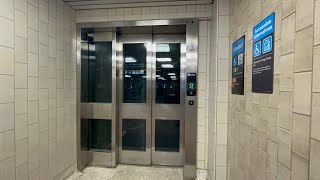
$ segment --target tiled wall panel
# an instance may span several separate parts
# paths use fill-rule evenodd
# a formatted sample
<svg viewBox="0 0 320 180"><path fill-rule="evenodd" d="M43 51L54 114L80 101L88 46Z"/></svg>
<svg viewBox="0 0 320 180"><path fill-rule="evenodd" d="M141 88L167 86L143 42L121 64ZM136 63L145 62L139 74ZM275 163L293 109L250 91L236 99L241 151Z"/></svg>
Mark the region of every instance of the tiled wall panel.
<svg viewBox="0 0 320 180"><path fill-rule="evenodd" d="M212 13L212 6L208 5L179 5L175 6L171 6L151 7L124 8L109 9L89 10L76 10L76 21L80 23L81 22L98 22L113 21L136 20L159 19L187 18L193 18L197 17L200 18L204 18L211 17Z"/></svg>
<svg viewBox="0 0 320 180"><path fill-rule="evenodd" d="M318 51L319 47L319 19L318 15L320 11L320 0L290 0L282 1L278 0L272 1L230 0L230 35L232 42L246 34L246 46L247 50L246 59L250 59L245 68L246 73L245 80L246 87L244 98L234 95L230 95L228 120L231 132L228 138L229 142L228 151L228 176L230 180L243 179L270 179L295 180L320 179L319 171L315 168L319 166L319 133L319 85L318 81L319 55ZM275 45L279 44L279 48L275 47L274 84L274 91L272 95L251 93L252 73L252 27L272 12L276 13L276 32ZM239 129L244 126L248 126L251 136L246 138L246 143L243 143ZM246 160L246 153L242 151L243 145L250 147L250 162L245 169L242 162ZM243 26L247 26L247 31L239 31ZM244 174L249 174L251 178L244 178ZM275 113L270 113L270 108ZM250 12L243 16L244 12ZM270 123L270 116L273 117Z"/></svg>
<svg viewBox="0 0 320 180"><path fill-rule="evenodd" d="M70 37L65 43L71 47L67 49L61 48L64 51L71 51L65 54L72 54L71 48L75 48L72 39L71 27L75 27L75 12L61 0L4 0L0 2L0 25L1 29L0 52L2 55L0 66L0 112L1 116L0 125L0 179L39 179L43 180L50 179L58 179L65 176L65 170L72 166L75 171L75 158L66 158L65 153L61 154L57 154L59 149L68 150L68 157L75 157L75 144L67 142L75 141L75 126L70 126L70 115L64 114L58 117L56 109L58 105L56 99L55 93L57 90L57 81L51 81L51 79L56 79L57 69L55 62L57 44L56 32L58 21L62 29L68 29L65 34L60 34L60 38ZM57 117L64 127L68 127L69 131L64 128L60 135L74 139L64 139L55 146L49 146L50 142L49 140L57 142L57 136L48 136L61 131L61 126L57 128ZM63 162L60 170L50 174L49 164L53 160L51 154L56 154L54 161ZM68 79L71 83L76 78L65 77L63 73L60 80ZM58 20L56 16L58 9L68 13L60 13L61 18ZM65 70L75 74L75 70L67 65ZM69 97L61 97L60 101L65 101L72 102ZM71 61L72 59L62 59L62 66L65 67L66 61ZM59 86L62 90L71 91L71 88L65 89ZM55 169L57 168L56 164L50 168ZM73 171L68 170L69 174Z"/></svg>

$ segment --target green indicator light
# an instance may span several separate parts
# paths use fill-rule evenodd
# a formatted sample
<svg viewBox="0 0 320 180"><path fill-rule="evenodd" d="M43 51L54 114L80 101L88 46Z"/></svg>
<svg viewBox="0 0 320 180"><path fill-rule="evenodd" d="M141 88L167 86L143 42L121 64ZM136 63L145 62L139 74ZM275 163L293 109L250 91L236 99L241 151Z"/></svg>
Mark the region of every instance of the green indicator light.
<svg viewBox="0 0 320 180"><path fill-rule="evenodd" d="M196 89L196 84L193 82L189 82L188 85L188 90L191 91L195 91Z"/></svg>

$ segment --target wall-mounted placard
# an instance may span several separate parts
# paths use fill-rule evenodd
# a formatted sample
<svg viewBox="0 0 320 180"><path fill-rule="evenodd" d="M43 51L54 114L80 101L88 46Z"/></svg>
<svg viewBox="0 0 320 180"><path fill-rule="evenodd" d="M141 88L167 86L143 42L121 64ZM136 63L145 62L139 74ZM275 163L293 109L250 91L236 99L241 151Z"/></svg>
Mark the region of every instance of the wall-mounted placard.
<svg viewBox="0 0 320 180"><path fill-rule="evenodd" d="M235 42L233 43L232 50L232 94L244 95L244 66L245 42L245 36L243 36Z"/></svg>
<svg viewBox="0 0 320 180"><path fill-rule="evenodd" d="M275 19L275 13L273 13L267 17L253 28L253 50L252 73L252 92L259 93L266 93L273 94L273 85L274 63L274 41Z"/></svg>

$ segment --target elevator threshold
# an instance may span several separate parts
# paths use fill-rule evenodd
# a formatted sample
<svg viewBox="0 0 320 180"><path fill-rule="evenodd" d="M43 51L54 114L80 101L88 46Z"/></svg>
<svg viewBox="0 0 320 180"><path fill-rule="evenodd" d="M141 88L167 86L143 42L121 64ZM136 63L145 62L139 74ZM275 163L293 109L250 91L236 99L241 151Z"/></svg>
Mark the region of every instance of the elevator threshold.
<svg viewBox="0 0 320 180"><path fill-rule="evenodd" d="M115 168L90 167L85 168L82 172L78 172L69 177L67 180L183 180L183 168L179 167L156 166L148 166L126 165L120 164Z"/></svg>
<svg viewBox="0 0 320 180"><path fill-rule="evenodd" d="M115 168L93 167L87 167L81 172L77 172L72 175L65 180L183 180L183 167L173 167L153 165L151 166L129 165L120 164ZM195 180L208 180L207 170L197 170L197 176Z"/></svg>

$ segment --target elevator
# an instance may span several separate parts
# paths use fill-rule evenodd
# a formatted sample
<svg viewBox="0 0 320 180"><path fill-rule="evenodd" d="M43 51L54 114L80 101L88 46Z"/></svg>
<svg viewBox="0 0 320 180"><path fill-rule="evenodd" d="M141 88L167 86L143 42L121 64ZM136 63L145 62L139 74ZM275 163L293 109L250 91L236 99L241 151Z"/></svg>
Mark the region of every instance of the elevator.
<svg viewBox="0 0 320 180"><path fill-rule="evenodd" d="M80 170L87 166L115 167L119 164L172 166L177 167L184 167L185 177L195 177L196 153L196 140L197 102L196 89L198 24L196 20L187 20L167 21L155 20L150 21L79 24L77 44L78 50L78 80L79 84L78 101L78 166Z"/></svg>

